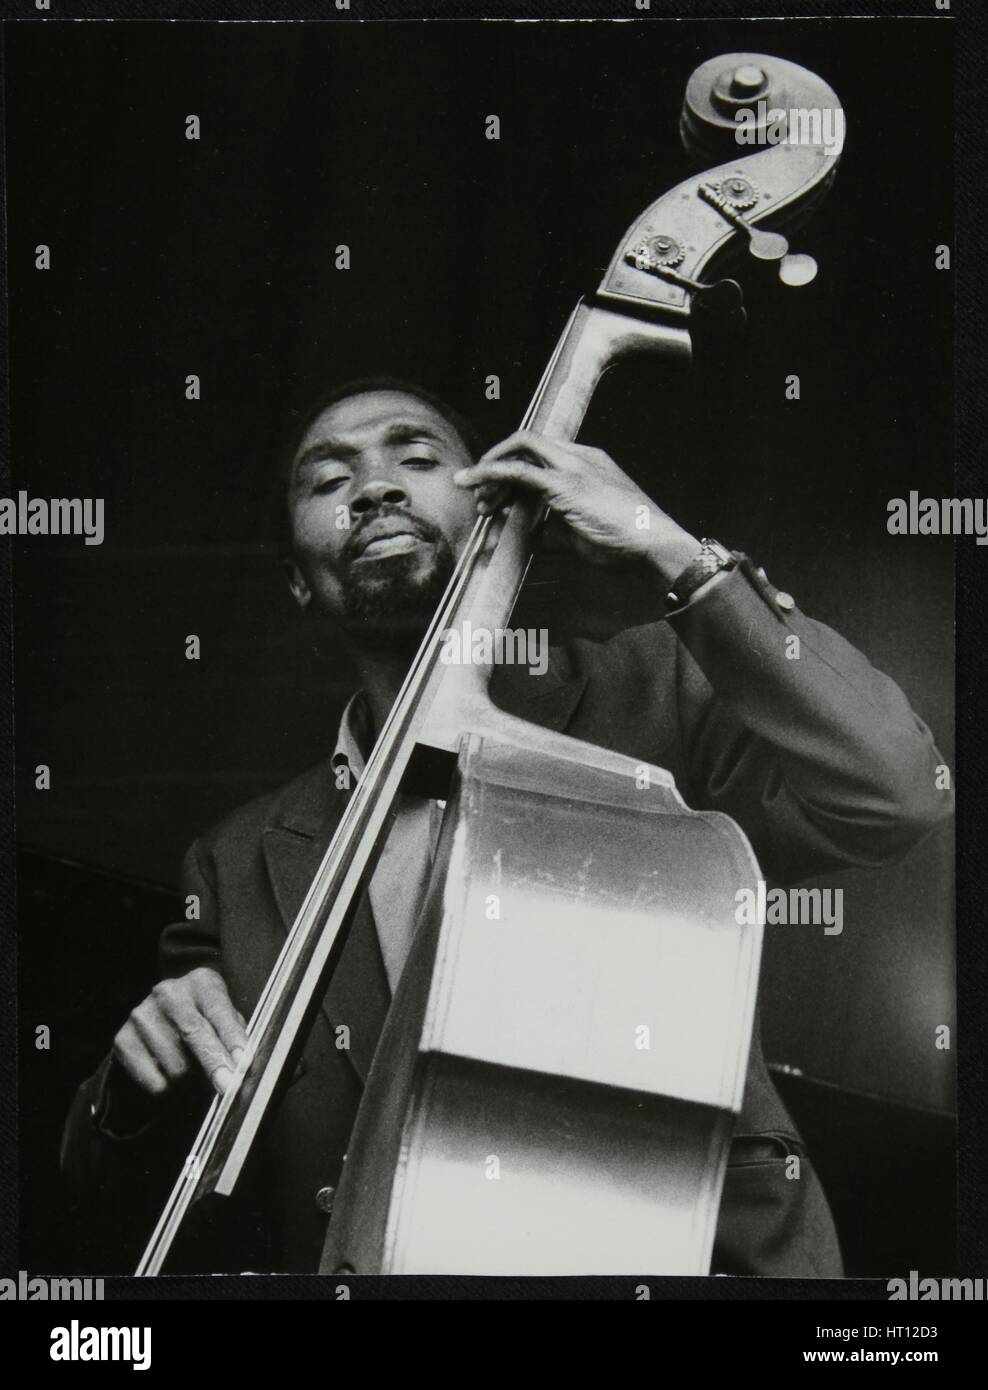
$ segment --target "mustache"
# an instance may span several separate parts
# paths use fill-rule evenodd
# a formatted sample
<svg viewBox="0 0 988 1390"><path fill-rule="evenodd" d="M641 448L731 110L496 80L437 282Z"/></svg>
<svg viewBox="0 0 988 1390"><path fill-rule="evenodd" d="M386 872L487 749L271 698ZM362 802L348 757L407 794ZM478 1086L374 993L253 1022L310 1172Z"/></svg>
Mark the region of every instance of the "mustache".
<svg viewBox="0 0 988 1390"><path fill-rule="evenodd" d="M400 520L402 524L401 529L423 540L434 543L443 543L444 537L438 527L403 508L386 506L365 514L356 527L352 529L343 546L340 557L345 565L349 565L362 551L365 534L371 526L383 520L392 519Z"/></svg>

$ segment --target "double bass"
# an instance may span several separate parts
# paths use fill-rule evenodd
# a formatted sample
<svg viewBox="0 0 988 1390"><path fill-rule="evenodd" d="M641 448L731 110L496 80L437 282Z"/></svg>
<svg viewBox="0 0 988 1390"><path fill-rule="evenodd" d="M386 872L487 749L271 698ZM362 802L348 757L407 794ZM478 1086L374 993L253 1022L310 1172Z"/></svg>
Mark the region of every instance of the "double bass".
<svg viewBox="0 0 988 1390"><path fill-rule="evenodd" d="M762 925L736 921L737 891L758 885L759 869L745 835L728 815L690 810L668 771L529 723L496 708L489 695L489 667L441 661L444 633L507 627L545 511L524 498L478 519L248 1024L249 1046L228 1090L213 1101L136 1271L155 1276L201 1205L229 1199L297 1061L404 791L446 802L438 848L410 954L375 1054L338 1188L322 1264L324 1272L500 1274L707 1273L730 1140L742 1100L757 991ZM843 111L829 85L794 63L762 54L730 53L705 61L688 79L680 130L688 152L709 166L657 198L622 237L596 292L578 301L549 361L521 427L573 441L603 371L629 354L646 353L666 366L689 364L694 316L743 318L740 285L711 271L738 248L798 286L816 274L812 257L791 253L786 235L831 184L843 143Z"/></svg>

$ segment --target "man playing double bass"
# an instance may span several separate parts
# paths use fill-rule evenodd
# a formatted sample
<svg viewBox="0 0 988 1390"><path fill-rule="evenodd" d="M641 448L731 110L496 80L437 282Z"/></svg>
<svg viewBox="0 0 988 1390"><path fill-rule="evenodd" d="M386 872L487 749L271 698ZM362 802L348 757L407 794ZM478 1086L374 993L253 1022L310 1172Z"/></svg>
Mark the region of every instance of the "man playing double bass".
<svg viewBox="0 0 988 1390"><path fill-rule="evenodd" d="M350 384L321 399L304 417L286 456L290 588L300 608L344 631L361 680L321 763L279 790L244 806L196 842L185 859L183 894L196 896L200 917L166 928L161 945L163 979L122 1024L106 1062L80 1089L67 1122L62 1162L69 1175L119 1206L121 1191L146 1188L152 1173L172 1177L201 1119L208 1086L224 1091L248 1041L244 1028L478 514L498 508L518 490L550 506L552 524L590 563L634 565L655 596L655 621L602 644L581 640L555 651L543 676L505 665L495 671L491 690L498 704L528 721L669 769L688 806L726 812L745 829L766 878L784 885L824 871L893 862L951 812L950 792L936 789L939 752L898 687L834 632L806 617L745 558L690 534L641 491L602 450L521 432L477 458L472 433L455 412L420 388L384 379ZM303 1057L266 1131L233 1229L196 1257L201 1269L316 1271L331 1201L380 1031L409 949L442 814L436 804L405 797L307 1041ZM837 1237L823 1192L766 1069L756 1026L740 1119L731 1149L711 1269L717 1273L838 1277L842 1271ZM785 1177L789 1154L802 1156L800 1181ZM800 638L801 659L786 660L785 639Z"/></svg>

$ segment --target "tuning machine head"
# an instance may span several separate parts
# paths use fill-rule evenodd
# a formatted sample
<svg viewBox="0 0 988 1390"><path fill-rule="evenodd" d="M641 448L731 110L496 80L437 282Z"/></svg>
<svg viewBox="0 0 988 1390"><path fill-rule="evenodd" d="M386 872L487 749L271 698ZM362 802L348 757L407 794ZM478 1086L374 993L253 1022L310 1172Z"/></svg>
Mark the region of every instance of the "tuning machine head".
<svg viewBox="0 0 988 1390"><path fill-rule="evenodd" d="M695 279L681 273L677 268L684 261L684 253L678 242L670 236L660 234L635 246L629 247L625 254L625 261L640 271L653 275L668 284L679 286L693 296L695 305L717 318L744 322L746 318L743 302L743 291L737 281L727 278L709 282Z"/></svg>
<svg viewBox="0 0 988 1390"><path fill-rule="evenodd" d="M788 286L799 286L809 283L815 278L818 267L814 257L800 253L790 254L788 239L780 233L759 229L744 218L744 212L757 206L760 196L755 186L749 179L733 173L719 184L700 183L699 196L718 211L729 224L747 236L749 254L757 260L779 263L779 279Z"/></svg>

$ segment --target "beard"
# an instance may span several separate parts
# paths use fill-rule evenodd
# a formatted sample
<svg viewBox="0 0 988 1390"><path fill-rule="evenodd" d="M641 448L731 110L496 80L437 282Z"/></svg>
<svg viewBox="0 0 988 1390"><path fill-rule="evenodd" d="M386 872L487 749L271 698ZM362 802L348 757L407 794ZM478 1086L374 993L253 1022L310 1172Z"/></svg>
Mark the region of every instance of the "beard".
<svg viewBox="0 0 988 1390"><path fill-rule="evenodd" d="M419 518L409 518L404 513L404 519L413 520L416 534L432 546L431 556L426 556L419 550L382 557L369 564L352 564L361 531L357 530L349 539L343 554L342 588L344 629L351 638L362 646L414 651L424 635L455 568L455 561L451 547L437 528Z"/></svg>

